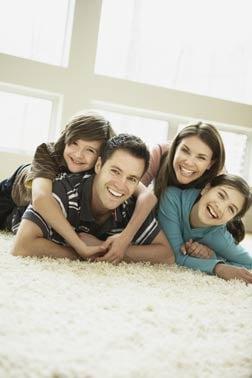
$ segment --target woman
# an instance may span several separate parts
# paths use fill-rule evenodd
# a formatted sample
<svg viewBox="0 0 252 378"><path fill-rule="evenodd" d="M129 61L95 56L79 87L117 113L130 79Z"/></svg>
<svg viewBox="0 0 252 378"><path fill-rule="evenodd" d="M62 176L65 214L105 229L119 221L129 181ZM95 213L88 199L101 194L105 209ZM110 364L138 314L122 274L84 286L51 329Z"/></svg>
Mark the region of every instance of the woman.
<svg viewBox="0 0 252 378"><path fill-rule="evenodd" d="M200 122L195 124L191 124L181 130L170 145L171 146L159 145L152 150L150 164L148 171L143 177L141 181L147 186L154 180L154 190L156 195L159 200L166 187L172 185L177 186L183 189L190 187L202 187L214 177L222 171L225 163L225 151L222 139L217 129L213 125L206 123Z"/></svg>
<svg viewBox="0 0 252 378"><path fill-rule="evenodd" d="M227 280L236 278L244 281L247 283L252 283L252 273L243 268L252 268L252 256L241 246L237 244L244 236L244 229L240 227L240 218L244 215L251 205L252 201L252 196L248 185L241 177L230 175L219 175L212 179L209 184L205 186L203 190L194 188L184 190L174 187L167 188L163 194L160 203L158 214L158 218L163 229L174 251L177 264L202 271L211 274L215 274ZM206 246L212 250L205 251L201 252L201 245ZM191 249L191 240L194 240L194 245ZM228 229L231 221L232 228Z"/></svg>

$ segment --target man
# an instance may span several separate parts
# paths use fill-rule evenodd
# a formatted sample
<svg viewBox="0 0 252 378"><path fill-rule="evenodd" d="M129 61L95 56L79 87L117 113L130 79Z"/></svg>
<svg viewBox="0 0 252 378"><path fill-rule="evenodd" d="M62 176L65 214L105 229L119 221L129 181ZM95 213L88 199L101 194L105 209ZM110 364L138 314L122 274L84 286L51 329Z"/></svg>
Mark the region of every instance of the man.
<svg viewBox="0 0 252 378"><path fill-rule="evenodd" d="M121 134L109 140L96 163L94 175L68 175L64 174L54 180L53 193L62 211L76 231L87 244L100 246L99 250L105 254L103 241L110 236L121 232L126 226L134 211L135 205L135 200L132 196L135 191L140 180L148 167L149 159L149 152L141 139L131 135ZM17 234L12 253L21 256L45 256L62 258L66 257L72 259L88 258L92 256L78 253L64 243L64 241L31 206L25 212ZM128 247L124 257L125 261L148 261L152 263L174 263L173 253L152 212L137 232L133 240L133 244Z"/></svg>

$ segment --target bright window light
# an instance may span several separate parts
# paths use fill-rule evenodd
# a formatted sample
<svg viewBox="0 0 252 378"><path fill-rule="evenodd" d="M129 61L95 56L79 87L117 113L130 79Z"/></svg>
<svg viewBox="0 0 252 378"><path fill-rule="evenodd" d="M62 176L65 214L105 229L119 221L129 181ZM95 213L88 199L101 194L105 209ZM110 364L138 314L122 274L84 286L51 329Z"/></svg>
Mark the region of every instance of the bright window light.
<svg viewBox="0 0 252 378"><path fill-rule="evenodd" d="M147 145L151 149L154 145L158 144L163 143L167 140L168 130L168 122L149 118L145 118L140 116L127 115L105 110L99 110L99 111L105 118L109 120L114 130L117 134L122 133L127 133L135 135L141 138Z"/></svg>
<svg viewBox="0 0 252 378"><path fill-rule="evenodd" d="M42 62L66 67L68 64L68 60L72 27L75 0L7 0L0 0L0 52L11 55Z"/></svg>
<svg viewBox="0 0 252 378"><path fill-rule="evenodd" d="M34 153L36 147L43 142L47 142L49 138L53 104L50 100L22 95L9 92L0 91L0 101L1 105L0 112L1 135L0 142L0 150L21 153Z"/></svg>
<svg viewBox="0 0 252 378"><path fill-rule="evenodd" d="M246 150L247 146L247 140L248 138L246 134L236 133L224 131L220 131L224 143L226 155L226 162L225 166L228 172L234 174L244 176L245 163L244 159L245 159Z"/></svg>
<svg viewBox="0 0 252 378"><path fill-rule="evenodd" d="M252 104L252 41L251 0L175 0L103 0L95 70L97 74L107 75L188 92L244 103Z"/></svg>

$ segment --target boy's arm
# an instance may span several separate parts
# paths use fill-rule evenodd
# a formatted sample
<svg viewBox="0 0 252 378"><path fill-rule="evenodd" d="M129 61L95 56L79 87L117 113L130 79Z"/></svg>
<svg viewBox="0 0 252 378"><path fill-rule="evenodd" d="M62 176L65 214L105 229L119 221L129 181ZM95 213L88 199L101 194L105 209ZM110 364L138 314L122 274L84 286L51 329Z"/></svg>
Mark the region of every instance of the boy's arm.
<svg viewBox="0 0 252 378"><path fill-rule="evenodd" d="M135 208L131 218L128 224L124 230L120 234L114 235L108 238L104 245L110 249L104 257L104 261L112 262L116 264L120 262L123 258L129 245L147 217L156 204L157 203L157 199L155 195L141 183L139 183L136 193L137 199Z"/></svg>
<svg viewBox="0 0 252 378"><path fill-rule="evenodd" d="M82 257L87 257L98 252L104 252L105 250L104 246L88 247L78 236L78 235L68 221L64 216L60 207L57 201L53 198L52 193L52 182L50 179L42 178L34 178L32 185L32 203L33 207L44 219L57 233L61 235L66 242Z"/></svg>

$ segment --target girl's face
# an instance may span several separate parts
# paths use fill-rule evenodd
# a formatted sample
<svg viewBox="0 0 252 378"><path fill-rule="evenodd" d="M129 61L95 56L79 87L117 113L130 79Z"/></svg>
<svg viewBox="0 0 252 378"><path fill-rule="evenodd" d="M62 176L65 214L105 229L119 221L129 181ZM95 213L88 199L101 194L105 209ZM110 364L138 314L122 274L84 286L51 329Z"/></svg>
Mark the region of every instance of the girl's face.
<svg viewBox="0 0 252 378"><path fill-rule="evenodd" d="M199 201L197 205L198 209L197 213L199 222L203 225L215 226L225 224L237 215L241 210L244 203L244 198L242 194L236 189L232 187L224 185L213 187L207 185L201 192L202 196Z"/></svg>
<svg viewBox="0 0 252 378"><path fill-rule="evenodd" d="M202 176L206 170L210 169L213 162L212 159L213 154L211 149L197 136L190 136L182 139L180 143L177 147L174 157L173 164L173 168L177 179L180 184L188 184Z"/></svg>
<svg viewBox="0 0 252 378"><path fill-rule="evenodd" d="M63 156L67 164L69 171L73 173L77 173L89 170L93 168L96 162L99 155L102 143L101 141L87 141L79 139L71 143L65 145Z"/></svg>

